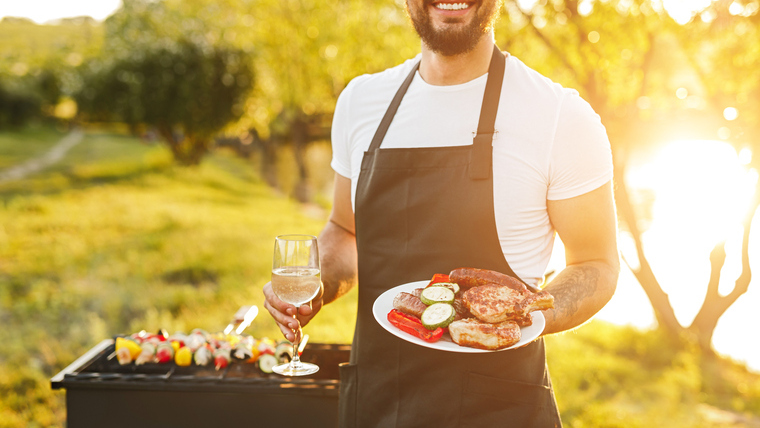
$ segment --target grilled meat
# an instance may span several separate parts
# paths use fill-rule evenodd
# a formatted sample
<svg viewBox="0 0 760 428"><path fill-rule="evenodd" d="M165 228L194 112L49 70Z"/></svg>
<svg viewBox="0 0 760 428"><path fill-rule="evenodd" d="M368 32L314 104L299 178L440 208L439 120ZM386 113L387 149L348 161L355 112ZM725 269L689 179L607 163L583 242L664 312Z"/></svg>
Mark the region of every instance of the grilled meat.
<svg viewBox="0 0 760 428"><path fill-rule="evenodd" d="M393 304L394 309L396 309L407 314L415 316L419 318L427 307L420 299L419 297L413 294L404 292L401 292L394 297Z"/></svg>
<svg viewBox="0 0 760 428"><path fill-rule="evenodd" d="M483 322L473 318L469 318L452 322L449 326L448 329L453 342L461 346L466 346L480 349L495 350L506 348L511 346L520 341L521 335L520 328L516 322L510 321L494 324Z"/></svg>
<svg viewBox="0 0 760 428"><path fill-rule="evenodd" d="M465 304L471 313L479 320L490 323L498 323L508 320L512 314L523 314L519 310L519 305L526 296L512 288L495 285L485 285L472 288L464 292L463 297Z"/></svg>
<svg viewBox="0 0 760 428"><path fill-rule="evenodd" d="M451 271L449 275L451 281L456 283L464 290L478 286L490 284L505 286L513 289L521 293L529 291L522 282L512 276L498 272L489 270L473 268L459 268Z"/></svg>
<svg viewBox="0 0 760 428"><path fill-rule="evenodd" d="M538 310L544 310L553 308L554 298L551 294L544 290L534 294L529 294L515 307L517 313L528 314L531 312Z"/></svg>
<svg viewBox="0 0 760 428"><path fill-rule="evenodd" d="M510 288L496 285L485 285L472 288L464 292L463 299L465 304L473 316L484 322L495 323L529 317L530 312L537 310L543 310L553 308L554 297L546 291L535 293L526 292L522 293Z"/></svg>

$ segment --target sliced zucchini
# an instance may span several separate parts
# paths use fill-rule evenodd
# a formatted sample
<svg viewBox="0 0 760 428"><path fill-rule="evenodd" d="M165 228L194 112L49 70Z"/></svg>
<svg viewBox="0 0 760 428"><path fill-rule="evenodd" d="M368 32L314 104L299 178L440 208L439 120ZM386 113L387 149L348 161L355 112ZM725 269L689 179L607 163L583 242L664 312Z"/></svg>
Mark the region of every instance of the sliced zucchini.
<svg viewBox="0 0 760 428"><path fill-rule="evenodd" d="M260 370L265 373L273 373L273 367L278 364L277 358L271 354L264 354L260 356L258 361Z"/></svg>
<svg viewBox="0 0 760 428"><path fill-rule="evenodd" d="M434 286L442 286L450 289L456 294L458 294L460 290L460 286L456 283L450 282L441 282L443 283L438 283L431 285Z"/></svg>
<svg viewBox="0 0 760 428"><path fill-rule="evenodd" d="M422 314L421 319L423 326L429 330L433 330L439 327L446 327L454 320L456 312L453 306L448 303L434 303L427 308Z"/></svg>
<svg viewBox="0 0 760 428"><path fill-rule="evenodd" d="M436 284L432 286L424 288L421 292L420 297L421 301L427 305L431 305L437 303L452 303L455 298L455 294L450 288Z"/></svg>

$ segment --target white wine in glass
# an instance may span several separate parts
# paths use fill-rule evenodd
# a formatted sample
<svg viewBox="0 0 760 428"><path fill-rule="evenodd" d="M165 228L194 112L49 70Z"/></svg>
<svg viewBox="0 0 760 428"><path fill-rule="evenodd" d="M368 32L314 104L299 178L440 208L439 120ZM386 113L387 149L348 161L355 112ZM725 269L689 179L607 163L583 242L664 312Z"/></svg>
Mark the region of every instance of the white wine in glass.
<svg viewBox="0 0 760 428"><path fill-rule="evenodd" d="M275 239L272 276L271 280L272 290L283 301L294 305L297 310L300 306L309 302L316 297L321 288L319 257L316 237L311 235L279 235ZM320 370L316 364L301 362L298 353L300 337L300 325L297 326L293 346L293 356L290 362L273 367L273 372L287 376L300 376L312 374ZM298 319L294 317L298 324Z"/></svg>

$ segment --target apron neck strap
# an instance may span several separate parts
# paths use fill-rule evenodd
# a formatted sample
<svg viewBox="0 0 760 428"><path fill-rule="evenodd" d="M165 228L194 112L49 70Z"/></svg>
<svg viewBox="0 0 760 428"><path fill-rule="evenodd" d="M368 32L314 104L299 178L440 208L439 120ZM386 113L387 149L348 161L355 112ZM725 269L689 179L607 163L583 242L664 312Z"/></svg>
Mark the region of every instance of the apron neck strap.
<svg viewBox="0 0 760 428"><path fill-rule="evenodd" d="M490 178L492 153L491 147L495 131L494 125L500 97L505 67L505 56L495 44L494 50L491 58L486 86L481 108L477 132L474 138L470 162L470 178L475 179L485 179ZM404 96L412 82L420 64L419 60L414 66L396 93L373 137L368 151L372 152L378 150L382 142Z"/></svg>
<svg viewBox="0 0 760 428"><path fill-rule="evenodd" d="M473 140L473 149L470 156L469 175L471 179L487 179L491 177L492 163L492 144L496 131L494 126L497 113L505 69L505 56L495 44L489 68L489 72L481 108L477 132Z"/></svg>
<svg viewBox="0 0 760 428"><path fill-rule="evenodd" d="M400 104L416 73L419 68L420 62L419 60L413 67L409 74L397 91L394 97L374 135L368 151L373 152L379 148L392 121Z"/></svg>

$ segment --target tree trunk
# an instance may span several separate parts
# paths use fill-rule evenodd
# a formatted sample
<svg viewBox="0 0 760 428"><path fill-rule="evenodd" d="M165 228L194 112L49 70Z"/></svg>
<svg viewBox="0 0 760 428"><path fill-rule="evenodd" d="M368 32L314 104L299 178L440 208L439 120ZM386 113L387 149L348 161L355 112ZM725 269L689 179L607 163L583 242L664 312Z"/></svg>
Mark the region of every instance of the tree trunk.
<svg viewBox="0 0 760 428"><path fill-rule="evenodd" d="M261 176L269 186L276 189L279 188L279 181L277 177L277 146L276 137L273 135L266 139L262 139L259 134L255 129L251 129L250 132L253 138L253 143L257 147L261 154L260 165L259 167Z"/></svg>
<svg viewBox="0 0 760 428"><path fill-rule="evenodd" d="M296 200L302 203L310 202L312 198L312 192L308 177L308 170L306 165L305 154L309 139L308 132L308 123L299 115L294 121L291 127L293 139L294 155L297 166L298 178L294 191L294 196Z"/></svg>
<svg viewBox="0 0 760 428"><path fill-rule="evenodd" d="M753 219L760 203L760 186L756 186L751 204L743 221L743 231L741 255L742 259L742 272L736 280L733 288L729 294L722 296L719 292L719 282L726 255L725 250L725 242L721 242L716 245L710 255L711 273L706 296L702 306L688 329L695 337L702 350L712 350L712 338L719 319L726 311L739 297L747 292L751 279L751 269L749 255L749 241Z"/></svg>
<svg viewBox="0 0 760 428"><path fill-rule="evenodd" d="M685 330L677 319L668 295L663 290L653 272L644 252L641 232L638 226L638 217L633 208L624 178L626 169L622 166L616 165L616 176L621 178L616 182L615 191L616 204L620 217L625 223L634 241L638 260L638 267L630 266L631 270L644 290L652 305L656 320L661 328L671 337L681 339Z"/></svg>

